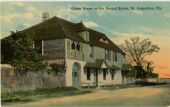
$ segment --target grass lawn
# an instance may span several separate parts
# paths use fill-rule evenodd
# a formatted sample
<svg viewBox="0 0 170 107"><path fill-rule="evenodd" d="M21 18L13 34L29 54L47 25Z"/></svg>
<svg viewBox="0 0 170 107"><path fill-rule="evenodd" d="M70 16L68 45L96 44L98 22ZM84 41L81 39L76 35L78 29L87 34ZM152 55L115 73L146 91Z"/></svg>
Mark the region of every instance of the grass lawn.
<svg viewBox="0 0 170 107"><path fill-rule="evenodd" d="M79 95L82 94L90 93L93 91L87 90L80 90L75 88L69 87L65 88L61 88L45 89L38 89L34 91L26 91L18 92L6 93L2 93L1 96L1 100L2 104L12 103L21 102L25 102L34 101L42 99L55 97L55 98L67 96Z"/></svg>
<svg viewBox="0 0 170 107"><path fill-rule="evenodd" d="M166 83L162 83L148 82L140 82L142 83L137 83L123 84L109 85L101 86L101 89L108 90L115 90L129 88L142 87L148 86L161 85L168 84Z"/></svg>
<svg viewBox="0 0 170 107"><path fill-rule="evenodd" d="M12 103L20 103L36 101L43 99L54 98L64 97L67 96L71 96L85 94L95 92L95 87L91 87L89 88L85 87L80 90L75 88L69 87L65 87L61 88L45 89L39 89L32 91L13 92L11 93L2 93L1 96L1 101L3 105L9 104ZM144 83L142 84L126 84L112 85L104 86L100 87L100 90L111 90L109 91L122 89L129 88L142 87L146 86L159 85L157 86L162 85L167 83Z"/></svg>

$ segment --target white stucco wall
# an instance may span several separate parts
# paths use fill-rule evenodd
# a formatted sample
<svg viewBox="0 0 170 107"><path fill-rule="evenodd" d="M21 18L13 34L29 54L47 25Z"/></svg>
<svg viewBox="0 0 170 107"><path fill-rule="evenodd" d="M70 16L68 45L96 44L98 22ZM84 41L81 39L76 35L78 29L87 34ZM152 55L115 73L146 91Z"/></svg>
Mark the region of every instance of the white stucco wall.
<svg viewBox="0 0 170 107"><path fill-rule="evenodd" d="M80 78L81 82L86 78L84 74L84 66L86 63L86 62L78 60L66 59L66 71L65 75L66 79L66 84L65 82L66 86L72 86L72 74L73 64L76 63L80 64Z"/></svg>
<svg viewBox="0 0 170 107"><path fill-rule="evenodd" d="M72 86L72 68L74 63L76 62L80 64L81 66L80 73L81 73L80 77L81 83L92 83L89 85L92 85L95 80L94 81L95 77L94 79L94 73L91 73L91 75L90 80L87 80L87 75L84 71L84 67L87 62L93 62L91 63L95 62L96 59L105 59L105 49L103 48L98 47L94 46L94 58L90 57L91 48L89 44L83 43L83 47L84 61L80 60L76 60L70 59L67 58L67 44L66 46L65 44L66 57L65 55L66 65L66 76L65 74L66 78L66 86ZM117 70L114 76L114 79L112 80L110 72L106 75L106 80L103 79L103 72L99 73L98 78L98 82L100 82L99 85L104 85L117 84L121 84L122 82L122 78L121 71L119 70ZM117 54L117 60L118 58L117 62L113 61L113 51L111 51L111 56L110 60L106 60L107 64L110 66L115 65L121 68L123 63L124 63L124 56L122 54L118 53ZM66 44L68 39L65 39ZM88 85L86 84L81 84L84 85Z"/></svg>
<svg viewBox="0 0 170 107"><path fill-rule="evenodd" d="M122 83L122 78L120 70L117 70L116 72L115 70L114 79L112 80L110 72L109 71L106 75L106 80L103 79L103 72L101 72L98 76L99 86L103 85L107 85L120 84Z"/></svg>
<svg viewBox="0 0 170 107"><path fill-rule="evenodd" d="M99 48L101 47L94 46L94 58L90 57L91 48L90 48L89 44L87 44L83 43L83 49L84 57L84 61L89 62L95 62L96 59L105 59L105 49L103 48ZM113 51L111 51L111 56L110 60L106 60L106 61L109 66L114 65L115 65L121 68L123 63L124 63L124 57L121 53L117 53L117 59L119 60L115 61L117 62L113 61Z"/></svg>

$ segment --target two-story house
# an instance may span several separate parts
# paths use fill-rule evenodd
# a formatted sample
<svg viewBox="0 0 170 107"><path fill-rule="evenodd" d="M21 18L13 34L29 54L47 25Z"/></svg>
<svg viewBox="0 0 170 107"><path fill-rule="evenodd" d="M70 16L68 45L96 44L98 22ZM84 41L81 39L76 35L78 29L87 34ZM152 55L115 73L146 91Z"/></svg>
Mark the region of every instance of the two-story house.
<svg viewBox="0 0 170 107"><path fill-rule="evenodd" d="M33 26L22 31L26 33L26 35L31 36L35 42L33 47L39 47L39 52L44 58L44 62L48 67L52 64L61 65L58 67L62 67L62 70L65 70L65 86L69 86L78 87L89 85L95 86L115 84L119 84L122 83L121 68L124 63L124 59L125 53L116 45L104 34L86 27L83 22L77 23L73 23L57 17L47 18L49 17L48 13L43 13L43 21L40 23Z"/></svg>

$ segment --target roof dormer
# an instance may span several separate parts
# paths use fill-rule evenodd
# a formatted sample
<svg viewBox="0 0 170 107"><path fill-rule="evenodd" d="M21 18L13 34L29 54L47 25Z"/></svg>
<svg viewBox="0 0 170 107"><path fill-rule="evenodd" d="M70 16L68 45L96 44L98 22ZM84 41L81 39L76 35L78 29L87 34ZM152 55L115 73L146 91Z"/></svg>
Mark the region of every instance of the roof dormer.
<svg viewBox="0 0 170 107"><path fill-rule="evenodd" d="M99 41L100 41L107 44L109 43L106 37L101 37Z"/></svg>
<svg viewBox="0 0 170 107"><path fill-rule="evenodd" d="M79 23L77 23L72 26L73 29L86 41L89 41L89 33L88 28L86 28L82 21Z"/></svg>

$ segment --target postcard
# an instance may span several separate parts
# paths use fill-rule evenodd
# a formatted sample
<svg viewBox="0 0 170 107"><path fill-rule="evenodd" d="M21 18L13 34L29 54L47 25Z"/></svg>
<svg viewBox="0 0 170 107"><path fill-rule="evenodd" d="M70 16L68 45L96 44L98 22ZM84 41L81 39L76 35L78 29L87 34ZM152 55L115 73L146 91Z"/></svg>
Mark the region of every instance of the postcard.
<svg viewBox="0 0 170 107"><path fill-rule="evenodd" d="M1 88L1 107L25 107L29 106L33 107L70 106L132 106L136 107L141 106L161 106L166 107L170 106L170 47L169 43L170 37L170 2L162 1L153 2L129 1L79 1L1 1Z"/></svg>

